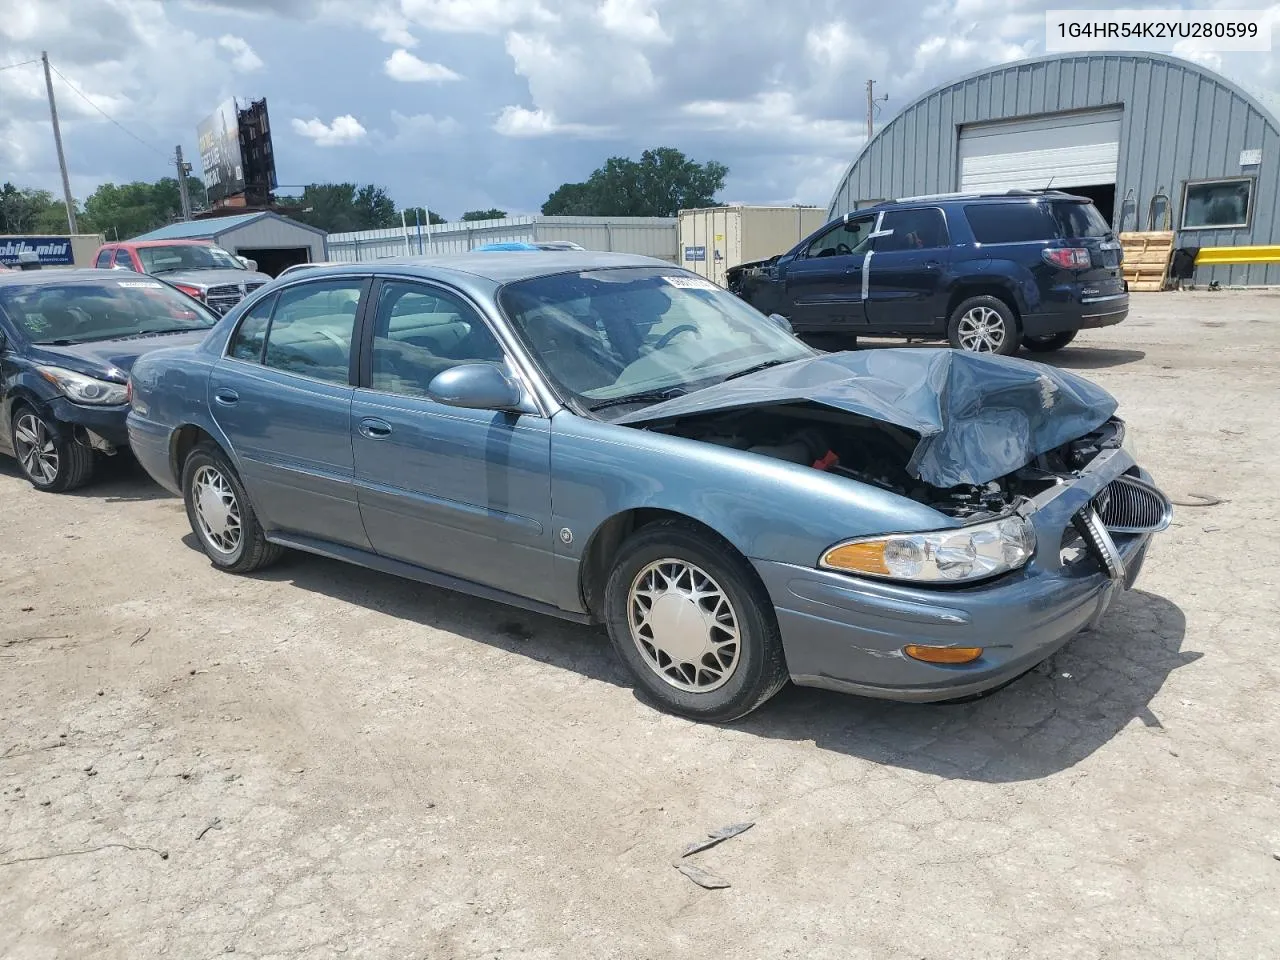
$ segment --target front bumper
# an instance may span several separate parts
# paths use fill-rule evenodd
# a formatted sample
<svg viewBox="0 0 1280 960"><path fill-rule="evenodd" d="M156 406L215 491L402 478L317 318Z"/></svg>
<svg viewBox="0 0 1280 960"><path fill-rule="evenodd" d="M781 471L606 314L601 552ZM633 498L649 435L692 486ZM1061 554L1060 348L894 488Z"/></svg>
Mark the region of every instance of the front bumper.
<svg viewBox="0 0 1280 960"><path fill-rule="evenodd" d="M46 401L51 416L58 422L76 429L77 439L98 449L109 450L128 447L128 434L126 423L129 406L125 405L97 407L74 403L61 395Z"/></svg>
<svg viewBox="0 0 1280 960"><path fill-rule="evenodd" d="M1115 578L1091 557L1064 566L1059 556L1063 531L1109 481L1134 465L1126 453L1115 451L1102 455L1108 463L1085 470L1078 481L1054 489L1052 497L1028 514L1037 531L1037 554L1026 568L988 584L952 589L926 589L860 579L828 571L763 561L754 562L775 607L791 679L798 684L903 701L936 701L968 696L1002 686L1044 660L1082 629L1098 623L1118 594L1134 585L1153 534L1116 535L1113 540L1124 567L1123 578ZM909 658L902 649L908 644L984 648L980 659L965 665L933 665Z"/></svg>

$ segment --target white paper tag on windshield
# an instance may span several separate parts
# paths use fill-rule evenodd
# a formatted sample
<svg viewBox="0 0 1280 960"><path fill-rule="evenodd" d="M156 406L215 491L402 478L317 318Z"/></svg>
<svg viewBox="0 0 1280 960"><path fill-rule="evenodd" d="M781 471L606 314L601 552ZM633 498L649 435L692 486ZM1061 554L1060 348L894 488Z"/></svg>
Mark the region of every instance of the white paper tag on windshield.
<svg viewBox="0 0 1280 960"><path fill-rule="evenodd" d="M117 281L118 287L129 288L160 289L164 286L160 282L154 281L134 281L126 280L124 281Z"/></svg>
<svg viewBox="0 0 1280 960"><path fill-rule="evenodd" d="M667 283L677 288L716 291L721 289L711 282L696 276L668 276L661 278Z"/></svg>

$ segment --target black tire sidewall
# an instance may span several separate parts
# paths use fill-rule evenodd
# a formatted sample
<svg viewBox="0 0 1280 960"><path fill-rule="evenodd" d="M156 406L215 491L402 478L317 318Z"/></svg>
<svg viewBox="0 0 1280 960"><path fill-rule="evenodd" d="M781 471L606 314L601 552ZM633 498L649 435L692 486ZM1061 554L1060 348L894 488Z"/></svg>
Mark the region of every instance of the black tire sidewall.
<svg viewBox="0 0 1280 960"><path fill-rule="evenodd" d="M241 565L257 532L256 528L257 522L236 472L221 452L205 447L199 447L188 456L183 464L182 479L183 497L190 526L202 550L214 565L223 569L234 570ZM212 548L200 527L192 491L195 474L203 466L215 466L231 486L240 508L241 518L241 537L235 553L230 554L222 553Z"/></svg>
<svg viewBox="0 0 1280 960"><path fill-rule="evenodd" d="M74 439L68 436L65 427L59 422L48 417L29 405L22 405L12 412L10 424L10 439L15 458L23 475L33 487L40 491L59 492L66 488L73 454L69 448ZM19 457L16 433L18 419L26 415L34 416L43 424L58 454L59 465L57 474L53 481L46 483L38 480L30 475Z"/></svg>
<svg viewBox="0 0 1280 960"><path fill-rule="evenodd" d="M976 307L984 306L994 310L1002 317L1006 327L1006 337L1000 350L993 352L997 355L1010 356L1017 352L1022 340L1017 319L1013 310L1006 302L997 297L986 295L981 295L968 298L961 302L952 313L948 321L947 330L948 341L953 348L967 352L960 342L958 329L961 318L970 310Z"/></svg>
<svg viewBox="0 0 1280 960"><path fill-rule="evenodd" d="M606 624L613 646L643 691L665 709L691 719L725 723L747 714L782 685L772 664L781 660L781 641L772 605L746 561L739 558L728 544L714 544L711 538L680 525L658 524L641 530L620 547L606 587L604 607ZM666 684L648 665L632 640L627 607L629 590L634 579L647 564L668 557L684 560L701 568L724 589L737 617L739 632L739 662L730 680L721 687L706 693L688 693Z"/></svg>

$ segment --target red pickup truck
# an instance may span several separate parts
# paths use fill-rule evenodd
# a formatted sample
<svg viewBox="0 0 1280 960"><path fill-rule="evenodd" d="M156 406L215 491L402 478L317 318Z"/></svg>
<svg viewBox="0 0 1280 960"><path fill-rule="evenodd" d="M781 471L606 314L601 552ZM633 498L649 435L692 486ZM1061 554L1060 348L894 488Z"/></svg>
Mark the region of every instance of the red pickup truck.
<svg viewBox="0 0 1280 960"><path fill-rule="evenodd" d="M94 258L94 266L101 269L122 269L156 276L204 303L221 316L230 310L249 292L270 281L270 276L250 269L235 255L206 241L190 240L156 240L110 243L100 246Z"/></svg>

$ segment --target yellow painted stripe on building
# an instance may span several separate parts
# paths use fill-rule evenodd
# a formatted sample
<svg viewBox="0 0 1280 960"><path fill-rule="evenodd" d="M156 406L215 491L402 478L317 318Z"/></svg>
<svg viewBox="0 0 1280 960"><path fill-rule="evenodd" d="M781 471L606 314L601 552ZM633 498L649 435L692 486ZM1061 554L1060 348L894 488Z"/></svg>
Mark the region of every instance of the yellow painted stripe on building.
<svg viewBox="0 0 1280 960"><path fill-rule="evenodd" d="M1206 265L1268 263L1280 262L1280 245L1270 245L1268 246L1207 247L1200 248L1195 262L1197 266Z"/></svg>

